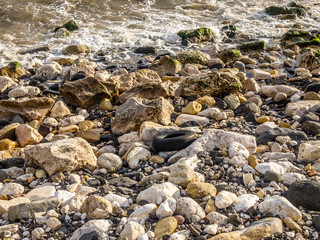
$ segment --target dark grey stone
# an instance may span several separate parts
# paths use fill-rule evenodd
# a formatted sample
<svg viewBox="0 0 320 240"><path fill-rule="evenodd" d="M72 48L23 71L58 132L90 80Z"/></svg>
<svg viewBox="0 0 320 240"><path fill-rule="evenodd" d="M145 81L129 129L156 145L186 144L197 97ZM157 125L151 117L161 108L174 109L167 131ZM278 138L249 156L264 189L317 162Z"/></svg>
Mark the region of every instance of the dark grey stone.
<svg viewBox="0 0 320 240"><path fill-rule="evenodd" d="M278 173L271 171L269 171L265 173L264 180L266 182L270 182L274 181L278 183L281 181L281 175Z"/></svg>
<svg viewBox="0 0 320 240"><path fill-rule="evenodd" d="M312 136L319 134L320 132L320 124L319 122L311 121L305 121L304 123L303 121L302 127L301 125L303 131L307 134L310 135L314 135Z"/></svg>
<svg viewBox="0 0 320 240"><path fill-rule="evenodd" d="M292 140L299 141L304 141L308 140L308 138L307 136L304 132L296 130L285 128L274 128L269 130L257 138L257 142L261 145L261 144L266 145L269 143L267 142L274 142L276 141L276 137L281 136L289 136Z"/></svg>

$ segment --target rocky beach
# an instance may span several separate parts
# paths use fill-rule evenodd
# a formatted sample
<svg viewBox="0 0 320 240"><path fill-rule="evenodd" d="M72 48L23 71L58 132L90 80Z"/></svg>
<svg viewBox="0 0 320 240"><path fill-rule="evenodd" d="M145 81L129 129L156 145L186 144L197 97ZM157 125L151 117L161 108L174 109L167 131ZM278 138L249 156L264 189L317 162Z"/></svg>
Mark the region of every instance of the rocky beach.
<svg viewBox="0 0 320 240"><path fill-rule="evenodd" d="M275 4L267 2L260 11L267 30L274 24L275 35L263 36L257 29L260 23L254 19L247 35L239 22L226 19L220 21L219 29L200 21L185 28L180 28L164 37L137 35L134 43L116 40L109 49L82 41L81 36L88 34L87 39L96 39L80 21L71 19L44 31L43 40L31 45L11 39L7 33L1 36L0 61L0 239L43 240L225 240L320 239L320 30L316 24L319 20L320 4L304 5L304 1ZM200 0L180 6L175 10L203 12L203 18L210 12L219 11L219 2L205 4ZM171 1L164 1L161 6L164 12Z"/></svg>

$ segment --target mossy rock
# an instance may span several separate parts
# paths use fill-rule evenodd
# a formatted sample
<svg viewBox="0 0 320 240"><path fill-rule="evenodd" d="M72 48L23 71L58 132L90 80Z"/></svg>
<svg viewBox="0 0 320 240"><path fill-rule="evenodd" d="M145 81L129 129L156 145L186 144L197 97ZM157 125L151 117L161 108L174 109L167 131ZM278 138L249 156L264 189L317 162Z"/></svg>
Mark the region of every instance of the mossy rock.
<svg viewBox="0 0 320 240"><path fill-rule="evenodd" d="M290 30L282 36L281 41L283 46L287 47L291 47L295 45L297 45L302 48L313 46L320 46L320 33L313 35L306 31L302 30L292 29L294 30Z"/></svg>
<svg viewBox="0 0 320 240"><path fill-rule="evenodd" d="M162 57L154 62L150 65L150 69L156 71L159 75L160 77L167 76L173 76L181 70L182 66L182 64L178 61L174 59L170 56L168 55L166 55Z"/></svg>
<svg viewBox="0 0 320 240"><path fill-rule="evenodd" d="M183 52L179 54L178 53L177 60L183 64L191 63L195 64L199 64L203 65L212 58L207 53L199 51L191 51L187 52Z"/></svg>
<svg viewBox="0 0 320 240"><path fill-rule="evenodd" d="M306 15L306 11L302 8L298 7L294 7L278 6L269 6L271 7L267 7L265 10L266 13L272 16L282 15L289 14L293 14L300 17L300 16L304 16Z"/></svg>
<svg viewBox="0 0 320 240"><path fill-rule="evenodd" d="M226 50L225 50L218 54L218 58L219 58L225 63L231 62L239 60L242 56L241 52L239 51L241 50L235 49L228 49Z"/></svg>
<svg viewBox="0 0 320 240"><path fill-rule="evenodd" d="M299 67L309 69L310 71L319 67L320 63L320 51L319 49L311 48L306 48L299 56L297 60L298 66Z"/></svg>
<svg viewBox="0 0 320 240"><path fill-rule="evenodd" d="M253 41L255 42L250 42L241 44L239 47L239 48L242 53L253 52L259 52L264 51L265 47L265 42L263 41Z"/></svg>
<svg viewBox="0 0 320 240"><path fill-rule="evenodd" d="M182 31L178 32L178 36L182 38L182 40L184 40L186 39L193 43L197 43L205 41L212 41L214 36L212 30L209 28L200 28L193 31Z"/></svg>
<svg viewBox="0 0 320 240"><path fill-rule="evenodd" d="M225 25L227 26L222 27L221 31L227 35L227 37L232 38L234 38L236 36L237 32L237 28L233 25Z"/></svg>
<svg viewBox="0 0 320 240"><path fill-rule="evenodd" d="M59 30L60 28L64 28L68 30L69 31L74 31L79 29L79 27L77 23L73 20L70 21L63 25L59 27L58 27L54 30L55 32Z"/></svg>
<svg viewBox="0 0 320 240"><path fill-rule="evenodd" d="M19 77L29 73L28 71L24 69L24 67L18 62L10 62L6 67L2 67L0 70L0 76L6 76L12 78L19 78Z"/></svg>

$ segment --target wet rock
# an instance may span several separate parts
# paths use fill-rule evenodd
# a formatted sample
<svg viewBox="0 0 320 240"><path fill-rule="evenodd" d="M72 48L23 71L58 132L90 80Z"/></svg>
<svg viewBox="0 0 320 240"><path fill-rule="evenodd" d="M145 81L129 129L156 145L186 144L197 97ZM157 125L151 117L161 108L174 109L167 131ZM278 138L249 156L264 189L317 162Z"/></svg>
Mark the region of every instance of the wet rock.
<svg viewBox="0 0 320 240"><path fill-rule="evenodd" d="M9 207L8 213L8 217L11 222L15 221L17 219L32 219L34 218L36 213L45 212L46 212L51 209L55 209L60 206L60 201L56 198L47 198L49 199L35 201L28 203L21 203L21 204Z"/></svg>
<svg viewBox="0 0 320 240"><path fill-rule="evenodd" d="M80 138L69 139L61 140L49 143L42 143L35 146L31 146L24 150L26 156L25 160L27 164L32 166L36 165L46 170L46 171L51 177L54 173L66 171L71 171L77 169L84 168L88 168L92 170L97 166L97 160L92 150L90 145L84 140Z"/></svg>
<svg viewBox="0 0 320 240"><path fill-rule="evenodd" d="M113 85L117 85L120 93L122 93L129 90L134 87L148 83L161 83L161 79L158 74L154 71L149 69L143 69L138 71L127 74L124 74L110 77L106 82L109 84Z"/></svg>
<svg viewBox="0 0 320 240"><path fill-rule="evenodd" d="M255 52L259 52L264 51L265 47L265 42L263 41L253 41L255 42L250 42L241 44L239 47L239 48L241 52L242 53Z"/></svg>
<svg viewBox="0 0 320 240"><path fill-rule="evenodd" d="M154 231L156 238L161 239L161 237L168 234L169 235L170 235L174 232L177 227L178 223L176 219L173 217L169 217L165 218L156 223L154 230Z"/></svg>
<svg viewBox="0 0 320 240"><path fill-rule="evenodd" d="M225 63L233 62L241 59L242 55L240 51L241 50L235 49L227 49L221 52L217 55L219 59L220 59Z"/></svg>
<svg viewBox="0 0 320 240"><path fill-rule="evenodd" d="M305 208L318 211L320 210L320 206L319 201L316 200L318 199L320 192L320 186L319 182L307 180L298 180L290 185L290 186L287 193L287 197L290 202L297 207L301 206Z"/></svg>
<svg viewBox="0 0 320 240"><path fill-rule="evenodd" d="M237 198L237 196L233 193L226 191L223 191L219 192L215 199L215 205L218 207L216 208L223 209L229 207Z"/></svg>
<svg viewBox="0 0 320 240"><path fill-rule="evenodd" d="M29 74L31 74L18 62L10 62L6 67L2 67L0 70L0 76L4 76L12 78L18 78L24 75Z"/></svg>
<svg viewBox="0 0 320 240"><path fill-rule="evenodd" d="M286 198L277 196L273 196L266 199L261 203L259 205L259 209L262 213L266 213L268 212L273 214L274 216L277 215L283 218L288 217L292 218L292 219L297 221L301 219L302 217L301 212L289 202Z"/></svg>
<svg viewBox="0 0 320 240"><path fill-rule="evenodd" d="M41 120L45 117L52 107L54 103L54 101L50 98L44 97L40 97L42 98L35 98L24 100L0 100L0 120L12 120L12 119L15 115L19 115L25 117L28 121L37 120Z"/></svg>
<svg viewBox="0 0 320 240"><path fill-rule="evenodd" d="M138 47L137 50L136 48L134 52L140 54L155 54L157 53L157 49L155 47L151 46L146 46L144 47Z"/></svg>
<svg viewBox="0 0 320 240"><path fill-rule="evenodd" d="M140 125L145 121L150 121L162 124L167 125L171 122L170 118L173 111L173 106L165 99L161 97L160 99L149 101L145 101L141 99L131 98L122 105L117 108L116 112L115 119L112 123L112 132L119 135L134 130L139 129Z"/></svg>
<svg viewBox="0 0 320 240"><path fill-rule="evenodd" d="M55 28L54 32L55 30L55 32L59 30L60 28L64 28L68 30L69 31L74 31L79 29L79 27L77 23L73 20L70 20L70 21L59 27Z"/></svg>
<svg viewBox="0 0 320 240"><path fill-rule="evenodd" d="M80 208L81 213L87 213L88 218L91 219L104 219L108 217L112 212L112 205L109 201L102 197L94 195L87 197L85 201L83 203Z"/></svg>
<svg viewBox="0 0 320 240"><path fill-rule="evenodd" d="M181 69L182 68L182 64L178 61L174 59L168 55L165 55L151 64L150 68L158 73L160 77L167 76L165 75L173 76L178 73Z"/></svg>
<svg viewBox="0 0 320 240"><path fill-rule="evenodd" d="M265 218L251 224L250 226L241 230L227 233L223 233L213 237L208 240L217 240L236 239L248 239L257 240L265 238L270 237L274 234L283 232L283 225L281 219L277 218Z"/></svg>
<svg viewBox="0 0 320 240"><path fill-rule="evenodd" d="M257 140L259 144L267 145L268 142L275 142L277 137L280 136L289 136L292 140L299 141L304 141L308 139L305 133L301 131L285 128L280 128L276 127L278 128L273 128L265 132L261 135L259 136Z"/></svg>
<svg viewBox="0 0 320 240"><path fill-rule="evenodd" d="M91 48L89 46L76 44L77 45L71 45L62 50L62 53L66 55L77 55L83 53L91 53Z"/></svg>
<svg viewBox="0 0 320 240"><path fill-rule="evenodd" d="M61 74L62 70L61 66L57 63L55 62L51 62L53 63L46 64L37 69L35 77L46 80L54 80Z"/></svg>
<svg viewBox="0 0 320 240"><path fill-rule="evenodd" d="M199 64L203 65L208 61L211 59L210 55L204 52L198 51L190 51L186 52L183 52L178 54L177 56L177 60L183 64L188 64L186 63L195 64Z"/></svg>
<svg viewBox="0 0 320 240"><path fill-rule="evenodd" d="M149 203L161 204L163 202L167 199L171 197L172 197L176 199L180 196L180 192L178 188L173 184L168 182L160 184L157 184L139 193L139 194L137 198L137 202L146 201Z"/></svg>
<svg viewBox="0 0 320 240"><path fill-rule="evenodd" d="M209 28L200 28L193 31L182 31L178 32L178 36L181 37L182 40L187 40L191 42L192 43L199 43L205 41L212 41L214 37L212 30Z"/></svg>
<svg viewBox="0 0 320 240"><path fill-rule="evenodd" d="M307 141L309 142L302 143L299 147L298 157L298 161L309 162L313 163L314 162L318 160L320 155L320 141Z"/></svg>
<svg viewBox="0 0 320 240"><path fill-rule="evenodd" d="M206 216L205 212L198 203L193 200L193 199L186 197L182 197L177 200L177 203L176 214L180 214L191 220L192 222L196 222L202 219Z"/></svg>
<svg viewBox="0 0 320 240"><path fill-rule="evenodd" d="M40 142L43 138L41 134L35 129L25 124L21 124L16 128L15 132L17 139L17 140L22 148L28 145L33 145Z"/></svg>
<svg viewBox="0 0 320 240"><path fill-rule="evenodd" d="M199 182L192 182L187 185L187 190L186 188L187 194L188 194L193 198L202 198L208 196L215 197L216 193L216 189L213 185L209 183Z"/></svg>
<svg viewBox="0 0 320 240"><path fill-rule="evenodd" d="M116 90L116 86L109 84L107 85L96 79L91 77L89 78L82 79L75 81L66 83L61 86L60 91L67 101L72 104L78 106L85 108L98 103L105 98L111 98Z"/></svg>
<svg viewBox="0 0 320 240"><path fill-rule="evenodd" d="M316 49L306 48L299 56L297 60L297 66L300 68L304 68L309 70L313 70L319 67L319 54Z"/></svg>
<svg viewBox="0 0 320 240"><path fill-rule="evenodd" d="M184 78L181 83L181 96L188 97L188 96L205 95L219 95L223 93L238 92L241 88L241 84L239 78L230 72L225 72L213 71L215 72L202 74L194 75Z"/></svg>

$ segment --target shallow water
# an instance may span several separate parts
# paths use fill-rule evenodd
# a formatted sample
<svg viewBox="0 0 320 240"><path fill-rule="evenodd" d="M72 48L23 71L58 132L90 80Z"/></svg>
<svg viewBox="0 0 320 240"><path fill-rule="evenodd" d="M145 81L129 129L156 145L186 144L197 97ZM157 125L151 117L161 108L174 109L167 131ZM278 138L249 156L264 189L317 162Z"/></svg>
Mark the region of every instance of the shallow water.
<svg viewBox="0 0 320 240"><path fill-rule="evenodd" d="M29 66L32 65L31 60L36 57L44 62L61 55L61 49L65 46L71 44L86 44L92 47L95 52L102 51L109 62L123 62L130 61L134 55L132 51L135 47L150 45L155 46L159 49L176 51L180 50L180 44L179 37L175 34L180 30L202 27L209 27L215 31L217 42L222 41L219 31L226 21L232 23L238 28L239 33L250 39L263 39L267 41L280 36L294 24L299 23L309 30L319 30L320 14L320 2L316 0L300 0L296 2L307 7L311 15L297 20L278 20L263 13L265 7L276 4L283 5L287 4L291 1L269 0L260 1L244 0L121 0L114 1L110 0L58 0L54 1L48 0L0 0L0 66L12 60L18 60ZM69 37L61 39L54 38L53 29L72 19L73 19L82 27ZM49 53L42 53L34 55L16 55L17 52L43 45L49 45L53 51Z"/></svg>

